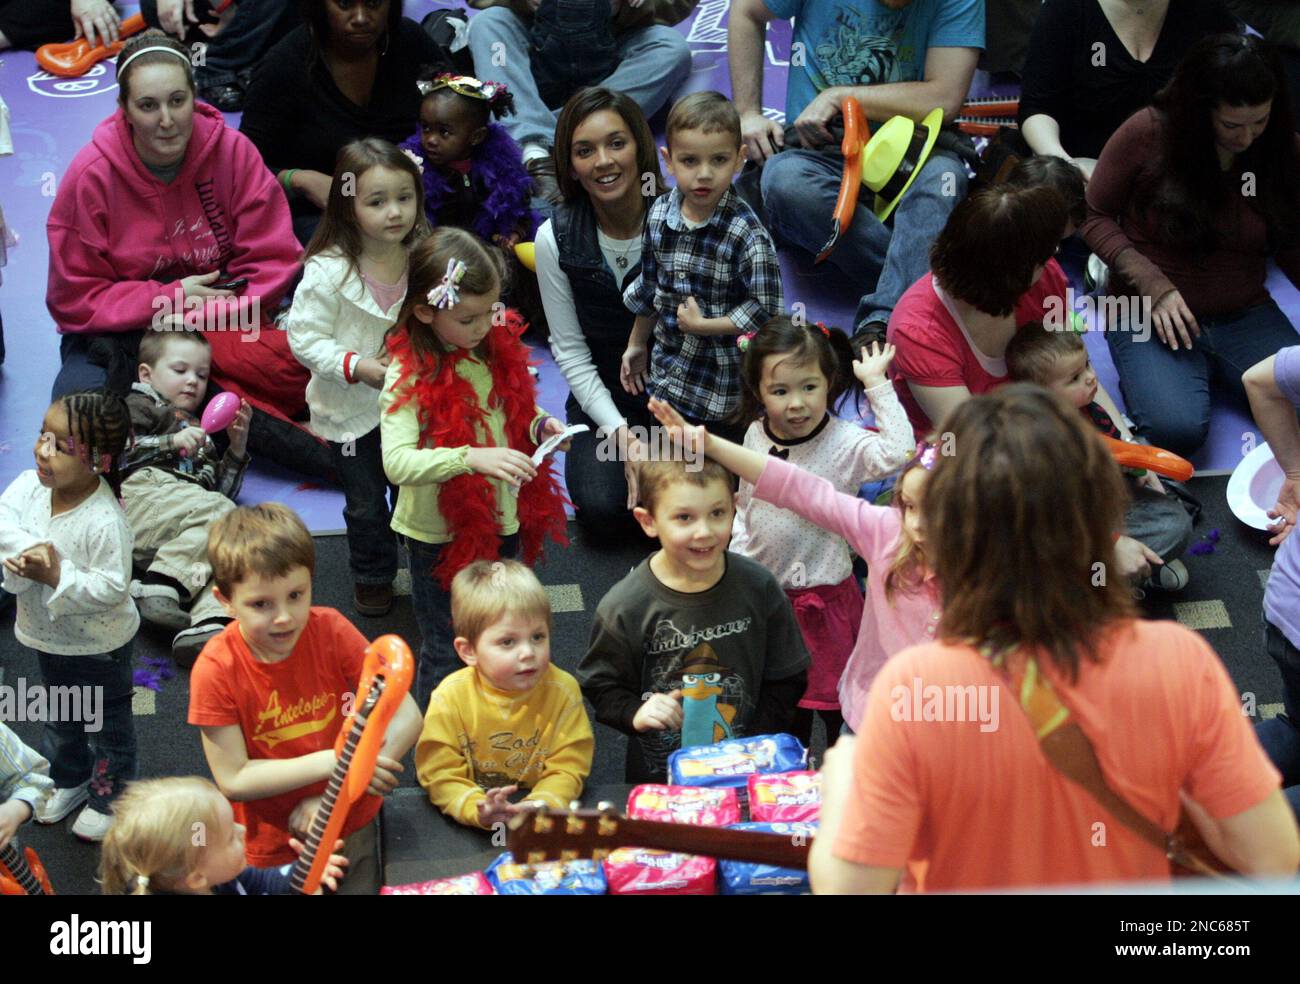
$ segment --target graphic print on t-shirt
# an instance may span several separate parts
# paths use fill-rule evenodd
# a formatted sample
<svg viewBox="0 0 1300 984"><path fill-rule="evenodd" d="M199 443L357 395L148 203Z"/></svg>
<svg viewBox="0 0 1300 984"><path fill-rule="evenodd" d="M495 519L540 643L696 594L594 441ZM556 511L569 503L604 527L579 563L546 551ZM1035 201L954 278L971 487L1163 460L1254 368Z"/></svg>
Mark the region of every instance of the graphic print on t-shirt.
<svg viewBox="0 0 1300 984"><path fill-rule="evenodd" d="M546 764L551 755L552 726L548 724L544 729L534 725L529 733L523 734L506 728L488 735L486 746L472 738L467 731L461 730L457 737L462 753L471 766L474 781L484 790L514 785L528 790L537 783L545 772Z"/></svg>
<svg viewBox="0 0 1300 984"><path fill-rule="evenodd" d="M269 751L284 742L290 741L327 730L334 722L338 708L338 699L334 692L320 692L310 697L301 698L286 707L281 707L278 690L272 690L268 698L266 709L260 712L250 740L254 743L261 743Z"/></svg>
<svg viewBox="0 0 1300 984"><path fill-rule="evenodd" d="M885 11L871 18L860 11L840 6L834 19L814 43L814 59L810 66L810 75L817 92L835 86L869 85L900 81L899 60L907 60L899 48L906 25L907 11Z"/></svg>

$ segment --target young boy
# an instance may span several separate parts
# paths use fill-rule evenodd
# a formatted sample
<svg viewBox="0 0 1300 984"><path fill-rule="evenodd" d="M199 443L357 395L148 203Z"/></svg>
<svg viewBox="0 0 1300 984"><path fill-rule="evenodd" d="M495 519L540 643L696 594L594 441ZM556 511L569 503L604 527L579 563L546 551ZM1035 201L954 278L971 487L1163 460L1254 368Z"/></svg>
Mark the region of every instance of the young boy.
<svg viewBox="0 0 1300 984"><path fill-rule="evenodd" d="M743 439L744 424L722 423L736 410L740 394L738 334L756 331L773 316L784 313L780 272L772 240L750 208L731 190L731 183L747 157L735 108L723 95L712 91L695 93L679 101L669 114L663 158L677 188L652 204L646 222L640 274L624 291L624 304L637 316L623 361L623 385L631 393L644 389L647 346L653 328L655 343L649 371L649 390L674 405L691 423L706 423L711 430L738 442Z"/></svg>
<svg viewBox="0 0 1300 984"><path fill-rule="evenodd" d="M204 645L230 621L212 595L206 549L210 524L233 509L248 462L246 451L251 410L246 400L228 429L229 448L220 456L196 416L206 394L211 362L210 345L202 333L177 330L147 331L139 345L138 380L126 398L135 436L134 445L129 449L122 492L128 521L135 535L135 563L148 569L131 588L143 619L177 631L172 644L173 659L181 666L191 666ZM189 612L181 608L192 601Z"/></svg>
<svg viewBox="0 0 1300 984"><path fill-rule="evenodd" d="M296 860L288 836L307 832L335 762L334 744L361 677L366 638L337 610L311 606L315 553L312 538L300 519L284 505L268 503L232 510L213 525L208 545L216 596L233 622L207 644L192 671L189 723L200 727L205 756L218 787L233 803L236 821L245 825L247 864L267 868ZM341 891L350 894L375 894L380 884L375 819L383 794L396 787L401 758L419 735L420 715L408 693L388 726L369 796L353 805L343 830L350 869Z"/></svg>
<svg viewBox="0 0 1300 984"><path fill-rule="evenodd" d="M445 678L432 695L415 755L417 775L434 805L462 824L488 829L522 809L508 798L522 787L530 800L563 810L578 797L591 770L594 738L576 679L550 662L551 609L547 593L531 570L517 561L478 561L458 572L451 586L451 600L455 650L467 666Z"/></svg>
<svg viewBox="0 0 1300 984"><path fill-rule="evenodd" d="M19 828L30 820L47 800L55 786L49 775L49 762L28 746L4 723L0 721L0 850L8 845L16 835Z"/></svg>
<svg viewBox="0 0 1300 984"><path fill-rule="evenodd" d="M633 511L647 536L659 538L662 547L610 590L597 607L588 650L577 669L583 692L593 705L597 720L629 735L627 782L665 782L667 757L676 748L710 744L733 737L788 731L804 689L810 660L787 597L772 574L755 562L727 551L735 510L730 473L711 460L698 465L662 460L642 463L639 470L640 505Z"/></svg>
<svg viewBox="0 0 1300 984"><path fill-rule="evenodd" d="M1074 330L1051 331L1040 322L1030 322L1023 326L1009 344L1005 356L1010 380L1036 383L1055 392L1082 411L1101 432L1120 441L1136 441L1116 405L1099 383L1081 336ZM1178 558L1186 549L1192 536L1193 518L1184 502L1199 511L1199 504L1175 482L1161 479L1149 470L1140 476L1125 476L1132 499L1125 513L1125 534L1145 545L1165 562L1152 575L1153 583L1167 590L1181 590L1188 582L1186 566Z"/></svg>

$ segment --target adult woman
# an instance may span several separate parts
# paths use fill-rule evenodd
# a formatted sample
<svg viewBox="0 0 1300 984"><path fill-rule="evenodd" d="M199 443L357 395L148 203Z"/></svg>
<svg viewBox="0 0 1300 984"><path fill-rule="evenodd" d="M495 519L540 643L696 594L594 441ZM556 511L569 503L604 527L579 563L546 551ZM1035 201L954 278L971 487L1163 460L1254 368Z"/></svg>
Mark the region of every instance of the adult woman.
<svg viewBox="0 0 1300 984"><path fill-rule="evenodd" d="M50 264L47 305L61 335L62 366L54 385L54 396L103 383L108 368L116 386L135 382L134 352L143 329L170 325L205 331L213 349L212 381L245 397L255 408L249 448L311 475L330 473L327 451L313 438L287 421L305 409L306 370L291 356L284 334L273 326L271 318L298 271L300 250L292 233L288 209L249 141L227 127L219 111L194 101L194 81L187 49L159 31L148 31L130 40L118 58L119 110L97 127L91 142L77 154L60 184L48 221Z"/></svg>
<svg viewBox="0 0 1300 984"><path fill-rule="evenodd" d="M402 17L402 0L302 0L303 23L271 48L248 90L240 130L251 139L290 197L296 234L306 244L319 221L326 202L339 149L353 140L374 136L399 144L416 129L421 96L416 83L421 66L451 67L446 55L415 23Z"/></svg>
<svg viewBox="0 0 1300 984"><path fill-rule="evenodd" d="M628 510L636 492L633 457L638 447L637 432L644 438L653 422L646 408L646 395L630 396L619 382L621 361L634 320L622 301L622 288L639 273L643 226L650 202L663 186L653 138L639 107L628 95L601 87L582 89L567 102L558 120L553 152L562 201L535 237L538 281L550 329L552 353L572 392L565 406L570 424L587 424L592 430L575 438L566 458L566 486L580 520L593 530L635 532Z"/></svg>
<svg viewBox="0 0 1300 984"><path fill-rule="evenodd" d="M1104 143L1133 112L1148 104L1158 89L1165 84L1191 45L1208 34L1235 30L1236 22L1219 0L1180 0L1176 16L1170 16L1170 0L1046 0L1038 15L1025 64L1020 110L1021 132L1032 151L1072 160L1090 178Z"/></svg>
<svg viewBox="0 0 1300 984"><path fill-rule="evenodd" d="M112 42L118 40L121 16L109 0L0 0L0 50L8 48L35 49L43 44L84 37L93 45Z"/></svg>
<svg viewBox="0 0 1300 984"><path fill-rule="evenodd" d="M1175 829L1184 793L1205 837L1222 859L1248 875L1293 875L1300 860L1300 835L1271 767L1241 710L1236 689L1204 638L1176 623L1137 620L1126 583L1094 573L1114 566L1111 531L1121 519L1124 498L1121 474L1082 416L1041 388L1017 384L964 403L947 422L956 454L941 456L922 495L922 515L944 601L939 641L910 648L892 658L873 683L859 739L835 750L825 765L823 820L809 865L815 892L961 891L1000 887L1169 878L1165 852L1128 827L1052 764L1018 699L1022 679L1038 689L1036 700L1058 699L1069 712L1056 740L1082 733L1095 751L1106 786L1164 832ZM1098 820L1105 821L1105 848L1098 849Z"/></svg>
<svg viewBox="0 0 1300 984"><path fill-rule="evenodd" d="M1201 447L1209 429L1212 369L1233 396L1245 400L1241 377L1246 369L1300 339L1265 287L1270 255L1292 282L1300 286L1300 146L1285 85L1274 57L1256 38L1218 34L1195 44L1153 106L1132 116L1108 142L1088 188L1089 219L1081 230L1090 247L1111 268L1110 294L1130 298L1128 321L1110 326L1107 336L1130 415L1149 442L1187 456Z"/></svg>
<svg viewBox="0 0 1300 984"><path fill-rule="evenodd" d="M1013 188L1002 186L975 193L956 207L931 250L931 270L904 293L890 320L887 339L898 347L894 367L895 386L917 434L923 435L970 395L983 393L1006 380L1005 348L1019 326L1029 321L1065 316L1066 276L1053 258L1068 221L1066 207L1058 193L1047 187Z"/></svg>

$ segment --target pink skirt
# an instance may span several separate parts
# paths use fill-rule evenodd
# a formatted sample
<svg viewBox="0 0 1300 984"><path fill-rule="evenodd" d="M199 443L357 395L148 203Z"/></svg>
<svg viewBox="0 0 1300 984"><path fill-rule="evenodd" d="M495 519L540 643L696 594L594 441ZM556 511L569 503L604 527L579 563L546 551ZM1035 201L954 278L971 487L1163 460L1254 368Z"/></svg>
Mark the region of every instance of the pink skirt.
<svg viewBox="0 0 1300 984"><path fill-rule="evenodd" d="M798 706L818 710L839 710L840 704L837 691L839 680L853 650L863 617L864 601L855 578L851 576L838 584L785 590L793 606L795 618L811 657L807 688Z"/></svg>

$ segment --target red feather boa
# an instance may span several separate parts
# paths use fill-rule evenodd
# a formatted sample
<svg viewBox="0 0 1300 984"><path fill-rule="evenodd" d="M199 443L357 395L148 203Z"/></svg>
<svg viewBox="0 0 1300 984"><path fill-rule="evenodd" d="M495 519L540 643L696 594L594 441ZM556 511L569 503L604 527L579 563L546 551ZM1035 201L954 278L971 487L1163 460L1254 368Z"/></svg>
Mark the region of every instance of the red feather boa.
<svg viewBox="0 0 1300 984"><path fill-rule="evenodd" d="M388 410L390 414L414 398L421 426L421 447L486 447L475 430L476 424L490 443L485 409L479 405L473 385L456 372L457 363L471 354L469 349L440 354L436 360L420 356L411 344L409 324L389 341L388 350L402 367L393 389L401 393ZM501 538L498 532L495 489L484 475L471 472L442 483L437 504L454 538L444 546L434 575L447 591L455 574L475 560L499 558ZM531 455L537 446L528 431L536 413L536 385L529 371L528 349L519 338L527 324L511 309L503 324L493 326L485 340L485 360L493 380L489 405L503 408L509 446ZM541 555L545 537L567 546L565 506L567 501L556 479L552 458L547 458L539 468L537 477L523 486L516 500L523 560L531 567Z"/></svg>

